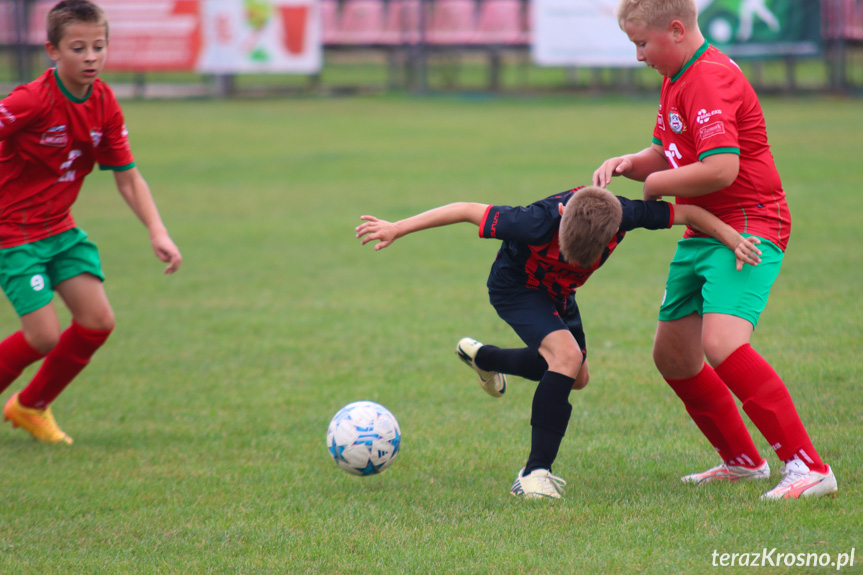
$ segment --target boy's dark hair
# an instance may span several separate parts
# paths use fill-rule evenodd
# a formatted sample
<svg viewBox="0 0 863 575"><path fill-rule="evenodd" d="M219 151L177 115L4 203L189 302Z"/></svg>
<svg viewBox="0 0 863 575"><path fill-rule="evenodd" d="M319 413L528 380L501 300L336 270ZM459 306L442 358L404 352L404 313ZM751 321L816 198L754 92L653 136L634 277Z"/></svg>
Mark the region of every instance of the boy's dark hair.
<svg viewBox="0 0 863 575"><path fill-rule="evenodd" d="M585 267L589 266L599 259L607 245L618 231L622 220L622 207L616 196L607 190L592 185L576 191L565 206L559 230L560 251L568 263L581 265Z"/></svg>
<svg viewBox="0 0 863 575"><path fill-rule="evenodd" d="M105 26L107 39L108 27L108 21L105 12L98 6L88 0L63 0L55 5L47 15L47 39L53 46L59 46L67 27L71 24L79 22L96 24Z"/></svg>

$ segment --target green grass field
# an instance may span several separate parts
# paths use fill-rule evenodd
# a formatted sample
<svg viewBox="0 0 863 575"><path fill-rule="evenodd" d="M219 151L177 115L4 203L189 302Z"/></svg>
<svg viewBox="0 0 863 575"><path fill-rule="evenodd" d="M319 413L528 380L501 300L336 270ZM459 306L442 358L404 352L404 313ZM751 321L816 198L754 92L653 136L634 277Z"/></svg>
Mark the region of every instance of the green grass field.
<svg viewBox="0 0 863 575"><path fill-rule="evenodd" d="M778 480L779 463L753 427L754 438L775 471L769 485L683 486L678 476L716 463L714 454L652 364L650 349L667 267L681 231L635 231L578 295L587 333L593 381L572 396L573 417L554 471L568 480L567 499L553 503L515 500L508 488L527 455L532 384L512 377L506 398L489 399L452 351L464 335L509 347L520 343L488 304L484 283L499 242L478 239L475 227L466 224L412 235L377 253L353 237L362 213L395 220L453 200L521 204L587 182L602 159L648 145L655 111L655 100L563 98L374 98L127 103L125 109L135 155L186 262L176 276L164 277L146 236L103 172L91 175L76 208L77 220L101 249L118 328L92 364L53 405L58 421L76 441L71 448L38 444L22 431L0 426L0 573L116 574L331 573L743 573L752 568L714 567L714 553L829 554L831 560L856 549L855 565L842 572L863 572L861 322L863 274L859 146L863 125L861 101L768 99L763 101L773 148L790 201L795 229L785 264L752 343L781 373L820 453L834 467L840 486L839 498L765 503L757 497ZM377 400L395 413L403 432L402 452L389 471L361 479L337 470L324 447L327 423L340 406L359 399ZM759 573L822 573L836 568L779 564ZM7 302L0 306L2 335L17 329L17 319ZM616 180L614 192L639 198L639 186ZM21 389L32 368L0 398Z"/></svg>

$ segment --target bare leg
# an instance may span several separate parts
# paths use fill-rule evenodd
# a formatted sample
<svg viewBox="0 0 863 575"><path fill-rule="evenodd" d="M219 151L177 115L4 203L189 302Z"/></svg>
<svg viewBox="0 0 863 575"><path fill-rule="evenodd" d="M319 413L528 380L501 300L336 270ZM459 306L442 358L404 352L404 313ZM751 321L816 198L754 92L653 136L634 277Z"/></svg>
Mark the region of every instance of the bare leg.
<svg viewBox="0 0 863 575"><path fill-rule="evenodd" d="M56 346L60 336L61 330L58 316L54 307L53 302L33 312L26 314L21 317L22 330L27 341L33 348L45 354L49 352Z"/></svg>
<svg viewBox="0 0 863 575"><path fill-rule="evenodd" d="M683 318L672 321L660 321L657 328L653 351L654 362L662 375L667 379L681 379L693 377L701 371L704 361L704 352L701 343L702 319L696 314L692 314Z"/></svg>
<svg viewBox="0 0 863 575"><path fill-rule="evenodd" d="M55 288L71 311L73 320L83 327L94 330L107 331L114 328L114 315L101 281L96 277L89 274L82 274L59 283Z"/></svg>

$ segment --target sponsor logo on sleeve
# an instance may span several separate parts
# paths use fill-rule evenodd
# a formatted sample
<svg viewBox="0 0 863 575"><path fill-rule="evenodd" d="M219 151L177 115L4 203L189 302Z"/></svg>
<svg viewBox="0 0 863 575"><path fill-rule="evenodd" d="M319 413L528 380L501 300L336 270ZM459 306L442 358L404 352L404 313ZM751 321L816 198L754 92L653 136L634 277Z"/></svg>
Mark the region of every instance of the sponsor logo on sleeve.
<svg viewBox="0 0 863 575"><path fill-rule="evenodd" d="M696 120L700 124L704 124L710 121L713 116L723 114L721 109L714 110L708 113L706 109L702 109L698 112Z"/></svg>
<svg viewBox="0 0 863 575"><path fill-rule="evenodd" d="M701 140L705 140L712 137L724 134L725 130L724 123L720 121L714 123L707 126L702 127L699 133Z"/></svg>
<svg viewBox="0 0 863 575"><path fill-rule="evenodd" d="M496 238L497 225L499 221L500 211L496 212L494 216L491 224L490 229L491 238Z"/></svg>
<svg viewBox="0 0 863 575"><path fill-rule="evenodd" d="M40 143L43 145L53 147L64 147L69 143L69 139L65 125L60 125L51 128L46 132L42 134Z"/></svg>

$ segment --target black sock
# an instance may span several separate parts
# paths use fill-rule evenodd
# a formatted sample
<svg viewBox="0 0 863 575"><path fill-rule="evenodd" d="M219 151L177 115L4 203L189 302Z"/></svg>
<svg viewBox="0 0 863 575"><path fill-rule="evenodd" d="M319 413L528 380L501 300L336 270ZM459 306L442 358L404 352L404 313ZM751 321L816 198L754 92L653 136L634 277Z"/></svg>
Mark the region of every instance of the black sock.
<svg viewBox="0 0 863 575"><path fill-rule="evenodd" d="M533 400L531 421L532 431L531 451L523 474L526 475L536 469L546 469L550 471L567 428L572 408L568 401L569 394L575 379L556 372L547 371L538 384Z"/></svg>
<svg viewBox="0 0 863 575"><path fill-rule="evenodd" d="M504 349L491 345L484 345L478 350L475 360L477 366L481 369L515 375L533 381L540 381L548 368L547 362L536 352L528 348Z"/></svg>

